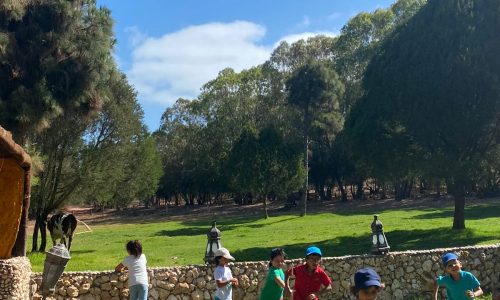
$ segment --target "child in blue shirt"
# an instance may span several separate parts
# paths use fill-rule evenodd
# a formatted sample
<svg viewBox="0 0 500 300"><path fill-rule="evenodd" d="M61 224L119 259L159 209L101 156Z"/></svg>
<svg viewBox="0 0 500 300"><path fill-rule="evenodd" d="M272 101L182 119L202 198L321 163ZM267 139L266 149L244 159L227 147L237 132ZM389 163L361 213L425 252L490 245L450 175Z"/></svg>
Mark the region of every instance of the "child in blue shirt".
<svg viewBox="0 0 500 300"><path fill-rule="evenodd" d="M442 256L443 265L447 274L448 275L440 276L436 278L434 294L434 300L438 300L437 296L439 287L445 287L447 292L447 296L449 300L464 300L473 299L484 294L476 277L471 272L462 271L462 265L455 253L447 253Z"/></svg>

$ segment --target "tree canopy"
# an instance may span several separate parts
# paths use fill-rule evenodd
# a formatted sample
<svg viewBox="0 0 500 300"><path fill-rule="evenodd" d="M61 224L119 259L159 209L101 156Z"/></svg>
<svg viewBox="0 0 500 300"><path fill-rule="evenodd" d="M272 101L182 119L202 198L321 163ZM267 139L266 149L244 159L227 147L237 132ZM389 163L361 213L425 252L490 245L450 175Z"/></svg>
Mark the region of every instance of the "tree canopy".
<svg viewBox="0 0 500 300"><path fill-rule="evenodd" d="M368 163L374 163L375 169L385 173L389 171L395 176L403 176L413 172L445 178L452 194L456 196L454 228L459 229L464 228L464 197L466 192L471 190L476 174L481 168L481 163L488 153L498 147L500 94L499 84L500 60L495 54L500 52L500 44L496 37L500 32L498 13L500 5L497 1L446 0L442 1L431 0L403 26L397 29L383 45L383 51L372 60L364 77L365 96L361 98L350 116L350 134L356 147ZM372 149L368 155L360 147ZM372 139L373 135L381 138Z"/></svg>

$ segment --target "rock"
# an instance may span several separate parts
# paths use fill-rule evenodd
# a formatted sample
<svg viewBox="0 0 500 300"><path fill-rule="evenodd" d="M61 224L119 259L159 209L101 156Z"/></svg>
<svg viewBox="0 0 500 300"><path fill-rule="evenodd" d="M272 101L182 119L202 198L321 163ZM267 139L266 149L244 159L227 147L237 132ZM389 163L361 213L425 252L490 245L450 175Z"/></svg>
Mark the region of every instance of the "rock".
<svg viewBox="0 0 500 300"><path fill-rule="evenodd" d="M67 288L66 292L69 297L77 297L79 294L79 290L75 286L71 286Z"/></svg>
<svg viewBox="0 0 500 300"><path fill-rule="evenodd" d="M194 300L202 300L203 298L203 293L199 290L195 290L195 291L191 293L191 298Z"/></svg>
<svg viewBox="0 0 500 300"><path fill-rule="evenodd" d="M432 270L432 268L433 262L429 260L426 260L422 265L422 269L426 272L431 272Z"/></svg>
<svg viewBox="0 0 500 300"><path fill-rule="evenodd" d="M79 288L79 294L84 294L89 292L91 286L90 283L83 283Z"/></svg>

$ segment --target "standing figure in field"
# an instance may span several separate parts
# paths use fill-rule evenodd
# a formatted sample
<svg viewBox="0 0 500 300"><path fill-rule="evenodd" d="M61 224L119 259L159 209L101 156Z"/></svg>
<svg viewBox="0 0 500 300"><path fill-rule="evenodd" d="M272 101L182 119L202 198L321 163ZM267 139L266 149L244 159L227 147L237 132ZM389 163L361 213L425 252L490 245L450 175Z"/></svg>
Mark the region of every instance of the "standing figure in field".
<svg viewBox="0 0 500 300"><path fill-rule="evenodd" d="M69 252L72 240L72 236L75 231L77 224L77 218L72 214L59 213L52 216L48 222L47 226L50 232L51 237L54 245L56 245L56 240L60 238L60 242L64 244L67 248ZM66 239L68 239L68 243L66 243Z"/></svg>

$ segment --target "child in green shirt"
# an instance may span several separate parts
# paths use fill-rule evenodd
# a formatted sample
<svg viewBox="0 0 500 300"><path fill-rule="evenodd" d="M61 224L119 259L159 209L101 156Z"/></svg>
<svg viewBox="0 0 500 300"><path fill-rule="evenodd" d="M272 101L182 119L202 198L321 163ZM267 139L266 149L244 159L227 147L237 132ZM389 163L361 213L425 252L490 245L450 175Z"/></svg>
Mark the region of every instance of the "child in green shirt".
<svg viewBox="0 0 500 300"><path fill-rule="evenodd" d="M433 299L437 300L438 291L439 287L445 287L447 292L447 296L449 300L466 300L481 296L483 292L477 279L473 274L462 270L462 265L458 258L460 258L454 253L447 253L441 257L447 275L439 276L436 279Z"/></svg>
<svg viewBox="0 0 500 300"><path fill-rule="evenodd" d="M282 269L286 255L283 249L279 248L274 248L276 249L272 249L270 256L269 271L266 278L265 283L260 295L259 300L283 300L283 292L285 285L284 279L285 279L284 273Z"/></svg>

